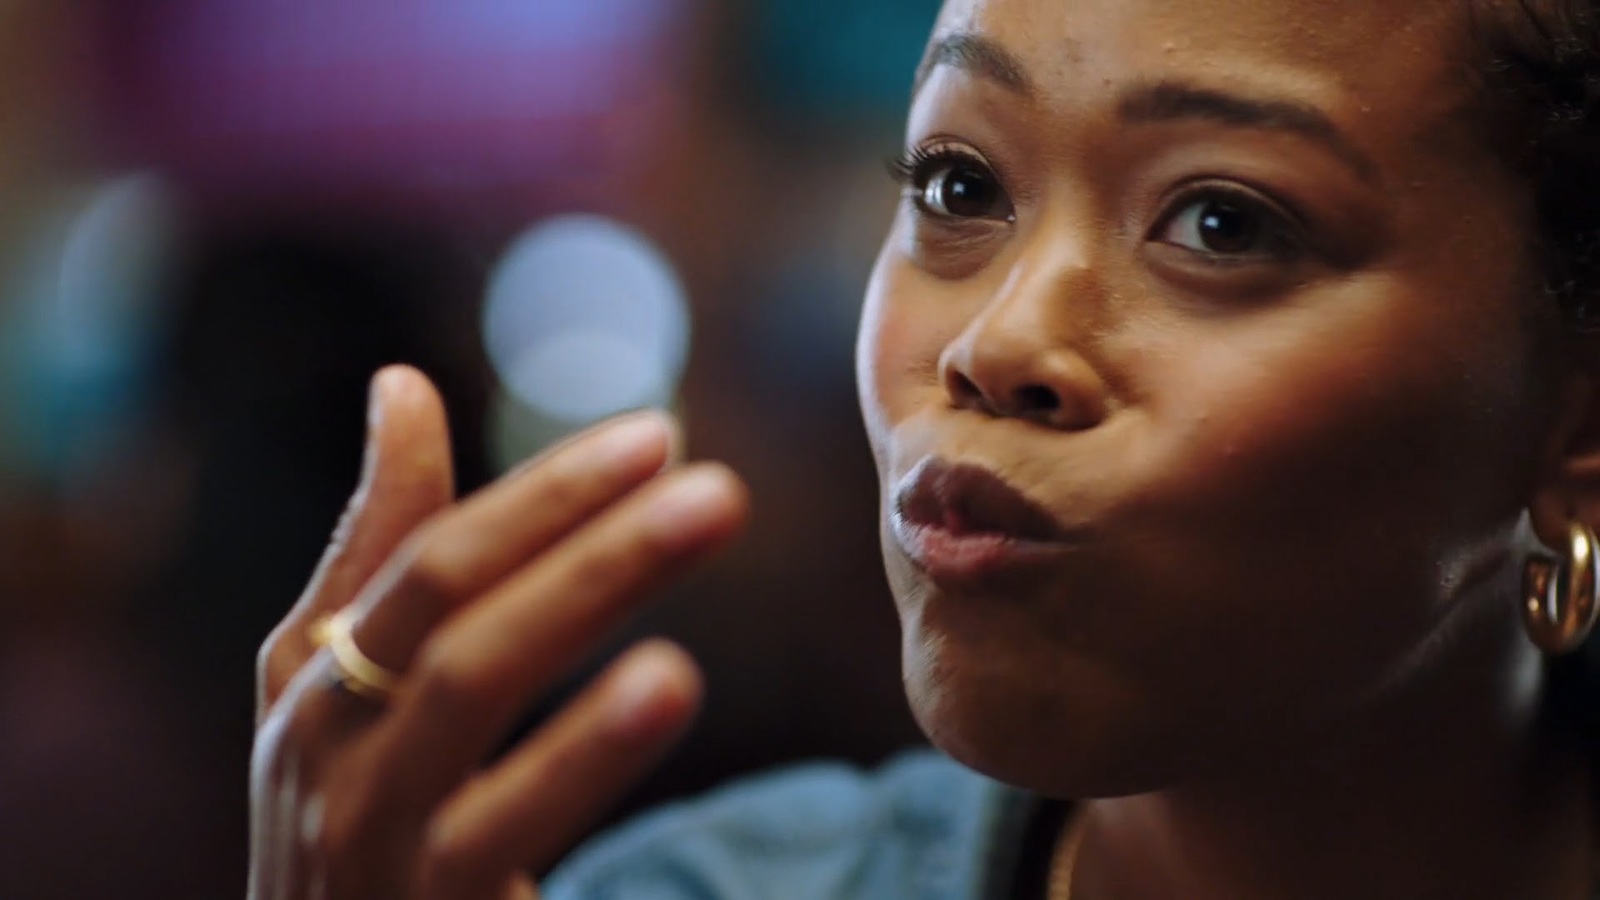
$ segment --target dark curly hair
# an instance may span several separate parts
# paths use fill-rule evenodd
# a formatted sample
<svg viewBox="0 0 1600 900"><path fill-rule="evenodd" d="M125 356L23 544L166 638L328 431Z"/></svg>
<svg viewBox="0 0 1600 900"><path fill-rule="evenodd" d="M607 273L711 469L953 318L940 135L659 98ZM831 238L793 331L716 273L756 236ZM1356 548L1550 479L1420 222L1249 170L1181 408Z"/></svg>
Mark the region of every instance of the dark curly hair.
<svg viewBox="0 0 1600 900"><path fill-rule="evenodd" d="M1600 0L1470 0L1473 36L1486 54L1485 87L1494 112L1495 132L1509 163L1527 178L1533 191L1538 232L1535 248L1545 290L1574 323L1588 329L1600 327Z"/></svg>

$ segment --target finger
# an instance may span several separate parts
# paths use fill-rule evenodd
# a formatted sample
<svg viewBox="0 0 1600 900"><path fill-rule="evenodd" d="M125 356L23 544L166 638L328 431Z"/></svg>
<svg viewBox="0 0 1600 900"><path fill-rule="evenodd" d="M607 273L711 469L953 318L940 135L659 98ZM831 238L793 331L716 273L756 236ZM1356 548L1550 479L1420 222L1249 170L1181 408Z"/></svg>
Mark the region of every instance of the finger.
<svg viewBox="0 0 1600 900"><path fill-rule="evenodd" d="M439 623L625 495L660 472L670 459L677 439L672 420L656 410L621 417L557 448L540 460L442 514L417 533L369 584L358 601L363 614L354 634L357 643L375 662L393 671L405 671L417 647Z"/></svg>
<svg viewBox="0 0 1600 900"><path fill-rule="evenodd" d="M353 858L414 858L415 841L440 802L461 786L500 739L521 707L585 652L606 629L632 607L630 600L728 539L744 520L745 500L741 484L722 466L700 466L662 476L609 508L440 627L381 715L365 717L356 743L347 748L336 793L329 798L327 838L334 846L356 846ZM322 689L302 699L298 718L315 730L319 746L341 729L329 721L362 719L339 710L335 694ZM407 615L405 591L381 595L366 616ZM485 611L505 605L526 607L524 619L482 615ZM504 681L523 657L537 657L542 664ZM543 579L529 574L549 569L559 574ZM517 629L515 635L499 634L507 627Z"/></svg>
<svg viewBox="0 0 1600 900"><path fill-rule="evenodd" d="M685 652L670 643L655 640L635 648L615 663L567 707L496 766L470 782L446 802L429 823L419 855L419 895L424 898L498 898L509 877L527 869L545 871L588 830L628 787L650 770L687 729L699 705L703 686L697 668Z"/></svg>
<svg viewBox="0 0 1600 900"><path fill-rule="evenodd" d="M305 592L262 648L260 681L262 707L271 702L314 651L308 628L314 620L346 606L413 529L450 503L454 492L448 428L442 401L430 381L416 369L394 365L379 372L372 381L368 411L368 435L361 480Z"/></svg>
<svg viewBox="0 0 1600 900"><path fill-rule="evenodd" d="M369 415L369 441L363 479L325 557L325 561L300 604L300 613L307 618L334 612L348 604L412 530L454 500L454 475L447 418L442 400L431 382L418 370L395 365L379 372L373 381L373 399Z"/></svg>
<svg viewBox="0 0 1600 900"><path fill-rule="evenodd" d="M675 435L669 419L657 412L622 418L554 449L542 464L528 466L470 500L438 515L388 560L355 602L372 608L361 624L366 630L353 635L357 652L382 667L400 671L414 647L451 604L469 602L498 571L513 569L573 526L655 474L670 457ZM325 750L364 730L382 713L382 705L328 687L344 683L345 670L335 661L331 647L314 654L309 646L284 678L291 679L292 711L300 744ZM460 585L445 591L447 577ZM304 626L291 638L304 641Z"/></svg>
<svg viewBox="0 0 1600 900"><path fill-rule="evenodd" d="M379 776L392 785L404 785L410 813L430 809L494 748L527 705L585 657L601 639L635 609L641 597L730 540L746 519L747 499L741 482L723 466L704 464L666 475L607 511L496 588L431 636L375 738L383 745Z"/></svg>

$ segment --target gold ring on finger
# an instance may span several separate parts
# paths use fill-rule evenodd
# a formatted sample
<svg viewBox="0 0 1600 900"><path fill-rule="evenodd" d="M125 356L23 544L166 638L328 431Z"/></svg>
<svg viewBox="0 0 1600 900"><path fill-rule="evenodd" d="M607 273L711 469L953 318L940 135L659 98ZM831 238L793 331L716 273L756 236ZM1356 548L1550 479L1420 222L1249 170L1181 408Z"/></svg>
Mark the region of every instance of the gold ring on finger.
<svg viewBox="0 0 1600 900"><path fill-rule="evenodd" d="M353 610L347 608L331 616L318 620L310 629L311 640L319 646L326 646L333 658L335 682L338 686L355 695L380 704L387 702L392 696L401 676L375 662L356 645L353 635L355 616Z"/></svg>

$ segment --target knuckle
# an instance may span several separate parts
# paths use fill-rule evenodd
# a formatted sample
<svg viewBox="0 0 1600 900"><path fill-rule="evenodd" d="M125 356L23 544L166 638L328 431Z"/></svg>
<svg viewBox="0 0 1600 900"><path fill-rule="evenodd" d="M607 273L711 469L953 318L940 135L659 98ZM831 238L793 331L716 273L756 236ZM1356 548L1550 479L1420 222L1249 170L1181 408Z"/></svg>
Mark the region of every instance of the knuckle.
<svg viewBox="0 0 1600 900"><path fill-rule="evenodd" d="M640 562L643 566L654 567L664 566L683 557L687 548L674 532L642 524L634 528L630 536L629 546L632 557Z"/></svg>
<svg viewBox="0 0 1600 900"><path fill-rule="evenodd" d="M449 652L442 642L428 641L420 651L412 675L417 705L432 716L447 716L453 719L471 719L481 715L488 697L492 694L495 680L483 667L460 659L458 655Z"/></svg>
<svg viewBox="0 0 1600 900"><path fill-rule="evenodd" d="M682 561L685 555L682 541L668 531L643 520L632 523L619 538L605 542L606 546L595 555L594 566L612 572L612 579L637 581L668 570Z"/></svg>
<svg viewBox="0 0 1600 900"><path fill-rule="evenodd" d="M485 873L492 865L491 852L486 842L464 829L433 826L426 830L419 853L419 864L422 883L435 888L453 888L470 884L483 879Z"/></svg>
<svg viewBox="0 0 1600 900"><path fill-rule="evenodd" d="M594 552L583 554L573 561L566 575L569 582L575 586L582 586L586 592L610 594L636 577L642 563L641 554L637 553L616 552L616 548L607 547Z"/></svg>
<svg viewBox="0 0 1600 900"><path fill-rule="evenodd" d="M297 659L290 637L292 633L291 623L286 621L275 629L260 646L256 655L255 666L257 682L270 695L275 695L283 689L299 667L301 660Z"/></svg>
<svg viewBox="0 0 1600 900"><path fill-rule="evenodd" d="M554 743L539 763L540 780L548 784L582 786L589 790L597 789L596 772L607 768L619 750L626 749L627 743L601 727L591 726L591 730L580 739Z"/></svg>
<svg viewBox="0 0 1600 900"><path fill-rule="evenodd" d="M624 528L589 543L582 551L565 560L559 574L559 582L570 590L589 596L606 608L613 602L623 602L656 584L674 564L678 557L644 528Z"/></svg>
<svg viewBox="0 0 1600 900"><path fill-rule="evenodd" d="M562 459L563 465L550 467L541 473L547 477L542 478L537 488L538 504L549 510L568 511L587 506L595 489L594 484L595 479L585 459L575 455Z"/></svg>
<svg viewBox="0 0 1600 900"><path fill-rule="evenodd" d="M417 537L399 581L399 589L409 595L432 607L431 612L442 615L458 605L459 599L470 595L475 587L453 542L441 530L432 529Z"/></svg>

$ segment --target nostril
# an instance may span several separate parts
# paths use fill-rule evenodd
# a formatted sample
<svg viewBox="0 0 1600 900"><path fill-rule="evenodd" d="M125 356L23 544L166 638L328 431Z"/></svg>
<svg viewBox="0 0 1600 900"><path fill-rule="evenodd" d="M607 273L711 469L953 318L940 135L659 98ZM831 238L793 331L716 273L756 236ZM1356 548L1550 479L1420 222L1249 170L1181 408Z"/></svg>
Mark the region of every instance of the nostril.
<svg viewBox="0 0 1600 900"><path fill-rule="evenodd" d="M1042 385L1026 385L1014 390L1014 400L1021 415L1053 414L1061 408L1061 400L1058 394L1050 388Z"/></svg>
<svg viewBox="0 0 1600 900"><path fill-rule="evenodd" d="M948 385L948 390L957 407L969 409L980 408L985 408L987 404L983 393L973 381L964 374L958 371L952 371L947 375Z"/></svg>

